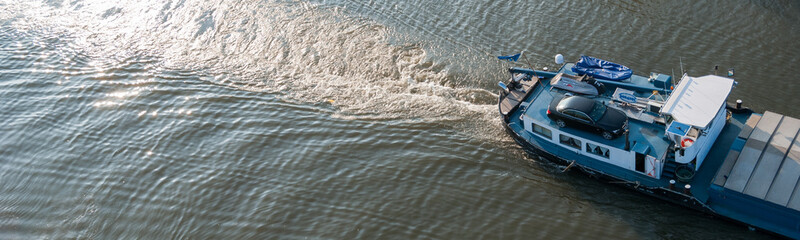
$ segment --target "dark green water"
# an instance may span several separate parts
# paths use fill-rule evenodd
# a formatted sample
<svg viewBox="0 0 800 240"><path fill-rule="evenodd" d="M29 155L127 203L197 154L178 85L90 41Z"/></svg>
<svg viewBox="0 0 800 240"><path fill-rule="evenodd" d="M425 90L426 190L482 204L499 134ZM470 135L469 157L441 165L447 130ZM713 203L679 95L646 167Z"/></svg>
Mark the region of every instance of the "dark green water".
<svg viewBox="0 0 800 240"><path fill-rule="evenodd" d="M553 68L552 56L560 52L573 62L583 53L625 64L641 75L651 72L680 73L681 66L693 76L713 73L713 66L735 67L738 86L732 95L754 108L800 117L796 69L800 63L800 6L792 1L345 1L133 1L129 3L90 0L0 1L0 239L604 239L756 239L768 236L573 173L566 173L526 154L504 133L496 109L496 85L509 65L494 57L526 50L525 56L533 65Z"/></svg>

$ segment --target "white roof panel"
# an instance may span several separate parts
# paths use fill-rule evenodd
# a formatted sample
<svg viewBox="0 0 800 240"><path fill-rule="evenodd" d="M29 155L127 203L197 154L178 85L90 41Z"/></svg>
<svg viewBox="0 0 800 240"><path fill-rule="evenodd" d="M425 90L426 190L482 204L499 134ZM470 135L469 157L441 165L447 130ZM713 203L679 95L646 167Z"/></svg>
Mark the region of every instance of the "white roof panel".
<svg viewBox="0 0 800 240"><path fill-rule="evenodd" d="M733 79L712 75L697 77L689 77L685 73L678 85L673 91L665 103L661 110L661 114L670 115L677 121L700 128L705 128L713 119L718 111L723 105L732 88L734 83Z"/></svg>

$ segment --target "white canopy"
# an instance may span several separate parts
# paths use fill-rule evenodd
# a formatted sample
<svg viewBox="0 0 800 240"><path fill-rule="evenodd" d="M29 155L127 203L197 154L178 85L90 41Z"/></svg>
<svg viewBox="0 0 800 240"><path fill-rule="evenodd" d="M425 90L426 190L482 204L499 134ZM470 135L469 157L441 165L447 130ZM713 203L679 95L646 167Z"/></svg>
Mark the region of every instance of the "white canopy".
<svg viewBox="0 0 800 240"><path fill-rule="evenodd" d="M727 97L732 89L734 83L733 79L713 75L709 75L700 77L689 77L685 73L678 85L673 91L661 109L661 113L665 115L670 115L677 121L703 129L711 122L725 102Z"/></svg>

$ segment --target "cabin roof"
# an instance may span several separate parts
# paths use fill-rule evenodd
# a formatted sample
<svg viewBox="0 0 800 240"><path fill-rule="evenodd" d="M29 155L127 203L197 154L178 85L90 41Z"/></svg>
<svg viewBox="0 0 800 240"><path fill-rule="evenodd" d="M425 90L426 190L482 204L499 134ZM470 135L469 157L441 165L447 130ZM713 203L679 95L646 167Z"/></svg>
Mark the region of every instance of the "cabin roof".
<svg viewBox="0 0 800 240"><path fill-rule="evenodd" d="M679 122L694 126L700 128L706 128L716 115L719 110L723 105L732 88L734 83L733 79L718 76L710 75L699 77L691 77L685 74L682 79L664 104L661 113L666 115L670 115Z"/></svg>

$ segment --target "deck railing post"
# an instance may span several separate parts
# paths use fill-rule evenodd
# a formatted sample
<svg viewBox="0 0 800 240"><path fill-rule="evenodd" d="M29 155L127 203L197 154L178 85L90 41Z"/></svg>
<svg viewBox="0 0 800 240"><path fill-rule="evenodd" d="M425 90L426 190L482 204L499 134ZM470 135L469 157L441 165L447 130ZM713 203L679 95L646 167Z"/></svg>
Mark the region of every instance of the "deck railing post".
<svg viewBox="0 0 800 240"><path fill-rule="evenodd" d="M629 131L627 129L626 129L624 133L625 137L625 151L630 151L629 133Z"/></svg>

